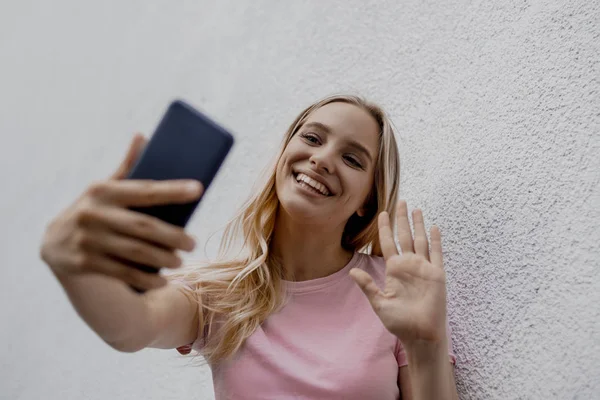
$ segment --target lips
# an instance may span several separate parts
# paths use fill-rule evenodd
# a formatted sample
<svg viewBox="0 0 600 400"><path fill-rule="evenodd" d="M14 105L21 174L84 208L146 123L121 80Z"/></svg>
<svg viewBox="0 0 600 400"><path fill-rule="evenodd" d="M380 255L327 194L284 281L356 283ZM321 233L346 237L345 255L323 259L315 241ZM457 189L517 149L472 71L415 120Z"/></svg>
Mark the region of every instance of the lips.
<svg viewBox="0 0 600 400"><path fill-rule="evenodd" d="M322 178L320 178L314 174L310 173L300 172L294 172L293 176L297 183L305 186L326 197L333 195L332 191Z"/></svg>

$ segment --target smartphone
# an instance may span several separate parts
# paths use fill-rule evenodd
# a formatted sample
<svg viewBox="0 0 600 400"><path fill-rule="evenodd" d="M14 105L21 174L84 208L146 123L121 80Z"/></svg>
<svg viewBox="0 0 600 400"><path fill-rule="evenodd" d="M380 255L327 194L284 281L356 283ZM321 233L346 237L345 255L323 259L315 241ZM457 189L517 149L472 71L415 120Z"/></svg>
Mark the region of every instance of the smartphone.
<svg viewBox="0 0 600 400"><path fill-rule="evenodd" d="M200 181L204 187L203 197L234 143L234 139L231 133L188 104L181 100L175 100L169 106L142 153L126 179L150 179L155 180L194 179ZM150 215L177 226L185 227L201 199L185 204L173 204L131 208L132 210ZM146 272L159 272L156 268L142 265L133 266Z"/></svg>

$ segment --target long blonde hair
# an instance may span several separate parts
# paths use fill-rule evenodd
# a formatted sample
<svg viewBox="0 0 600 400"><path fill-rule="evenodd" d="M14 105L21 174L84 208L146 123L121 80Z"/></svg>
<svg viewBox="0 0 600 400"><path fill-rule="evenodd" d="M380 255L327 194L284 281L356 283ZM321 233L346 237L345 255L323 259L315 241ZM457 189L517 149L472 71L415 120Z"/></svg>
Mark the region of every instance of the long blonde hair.
<svg viewBox="0 0 600 400"><path fill-rule="evenodd" d="M237 352L244 342L268 316L282 307L285 303L282 267L271 257L269 245L273 235L279 202L275 187L276 166L288 143L313 111L329 103L338 102L353 104L369 112L378 123L380 131L379 149L374 172L374 186L368 198L365 215L361 217L355 214L347 221L342 240L342 247L352 251L360 251L368 254L381 255L377 225L377 215L382 211L386 210L394 221L399 180L400 166L399 154L390 120L380 107L357 96L349 95L335 95L316 102L302 111L288 128L273 166L269 170L266 181L253 193L226 227L221 241L218 259L206 265L189 267L170 276L171 279L181 279L194 289L201 303L200 325L205 327L203 334L205 340L199 354L209 363L229 358ZM242 239L239 255L232 258L225 257L237 239ZM217 320L219 324L218 334L212 334Z"/></svg>

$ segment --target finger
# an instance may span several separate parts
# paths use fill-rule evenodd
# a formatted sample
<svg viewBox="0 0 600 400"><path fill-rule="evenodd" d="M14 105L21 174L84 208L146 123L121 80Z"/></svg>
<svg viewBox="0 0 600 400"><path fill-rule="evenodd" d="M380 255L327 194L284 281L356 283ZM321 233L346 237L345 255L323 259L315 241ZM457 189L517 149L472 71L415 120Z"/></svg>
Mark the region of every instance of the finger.
<svg viewBox="0 0 600 400"><path fill-rule="evenodd" d="M153 243L169 249L178 249L188 251L194 250L195 244L195 240L190 236L185 233L184 229L174 226L159 219L148 215L113 206L100 206L96 207L89 207L83 214L81 222L87 226L102 230L108 229L130 237Z"/></svg>
<svg viewBox="0 0 600 400"><path fill-rule="evenodd" d="M204 191L202 185L199 181L186 179L179 180L165 180L161 181L149 180L136 180L104 181L91 186L87 191L91 196L117 205L132 207L139 207L170 204L184 204L198 199Z"/></svg>
<svg viewBox="0 0 600 400"><path fill-rule="evenodd" d="M130 171L137 160L147 141L141 134L135 134L131 142L125 157L115 172L112 174L111 179L115 179L117 180L125 178Z"/></svg>
<svg viewBox="0 0 600 400"><path fill-rule="evenodd" d="M430 230L431 238L431 245L430 260L432 264L442 269L443 269L443 257L441 239L441 233L439 229L436 225L433 225Z"/></svg>
<svg viewBox="0 0 600 400"><path fill-rule="evenodd" d="M124 263L106 256L98 256L98 258L90 265L91 271L115 278L132 286L140 289L147 290L159 288L164 286L168 283L165 278L156 273L148 273L140 271Z"/></svg>
<svg viewBox="0 0 600 400"><path fill-rule="evenodd" d="M372 307L375 311L379 310L379 305L380 301L383 297L383 293L381 291L375 283L372 278L367 272L362 270L358 268L354 268L350 270L349 274L359 286L368 299Z"/></svg>
<svg viewBox="0 0 600 400"><path fill-rule="evenodd" d="M413 218L414 234L414 245L415 253L423 256L429 261L429 249L427 236L423 217L422 210L418 209L414 209L412 213Z"/></svg>
<svg viewBox="0 0 600 400"><path fill-rule="evenodd" d="M108 231L97 231L89 234L82 246L85 250L89 250L99 252L121 260L126 263L131 262L155 268L177 268L182 264L182 260L173 251L165 249L144 241L118 234L107 230Z"/></svg>
<svg viewBox="0 0 600 400"><path fill-rule="evenodd" d="M391 257L399 254L394 240L393 233L390 223L389 215L386 211L379 213L378 222L378 226L379 236L381 248L384 258L386 261Z"/></svg>
<svg viewBox="0 0 600 400"><path fill-rule="evenodd" d="M407 204L405 200L399 200L397 208L397 221L398 241L403 254L409 253L413 253L414 251L413 243L410 225L408 217Z"/></svg>

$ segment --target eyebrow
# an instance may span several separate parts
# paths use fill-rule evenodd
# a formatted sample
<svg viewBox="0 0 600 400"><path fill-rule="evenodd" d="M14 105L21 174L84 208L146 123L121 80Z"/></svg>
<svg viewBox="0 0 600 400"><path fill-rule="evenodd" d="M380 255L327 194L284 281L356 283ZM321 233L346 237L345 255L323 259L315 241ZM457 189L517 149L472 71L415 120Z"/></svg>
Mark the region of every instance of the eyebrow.
<svg viewBox="0 0 600 400"><path fill-rule="evenodd" d="M351 139L346 139L349 146L362 153L368 158L371 163L373 163L373 159L370 153L365 146L356 141ZM328 126L322 123L318 122L309 122L304 125L305 128L316 128L326 133L331 134L333 130Z"/></svg>

